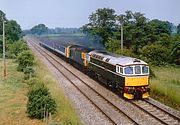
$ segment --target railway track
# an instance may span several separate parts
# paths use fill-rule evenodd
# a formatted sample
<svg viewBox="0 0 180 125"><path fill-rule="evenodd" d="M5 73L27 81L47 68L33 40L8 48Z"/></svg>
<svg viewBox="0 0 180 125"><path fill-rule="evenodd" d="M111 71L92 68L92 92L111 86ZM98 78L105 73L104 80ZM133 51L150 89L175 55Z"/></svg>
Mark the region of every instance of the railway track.
<svg viewBox="0 0 180 125"><path fill-rule="evenodd" d="M100 93L90 86L83 80L73 72L67 68L63 66L63 65L61 62L51 55L46 51L40 47L39 46L37 43L30 43L41 55L45 56L46 59L65 77L66 77L66 79L72 83L75 88L79 90L92 104L107 117L112 124L117 124L119 123L117 119L111 116L109 116L109 112L108 114L102 107L98 105L96 101L95 101L85 92L68 77L61 71L57 65L61 65L61 66L85 85L91 92L95 93L96 97L100 98L101 101L104 100L103 102L110 106L117 114L117 112L126 116L131 123L132 124L142 124L132 118L125 112L121 109L115 105L110 101L100 94ZM139 101L131 101L131 104L137 107L144 112L161 123L162 124L180 124L180 119L171 113L166 112L168 111L163 111L163 109L159 108L159 107L152 104L147 100L141 101L141 100Z"/></svg>
<svg viewBox="0 0 180 125"><path fill-rule="evenodd" d="M150 102L152 101L146 100L139 100L137 101L131 101L132 104L137 107L141 110L143 111L157 120L163 124L168 125L180 125L180 121L179 117L167 111L162 108L161 108L154 103Z"/></svg>
<svg viewBox="0 0 180 125"><path fill-rule="evenodd" d="M30 43L34 48L50 62L65 78L79 91L97 108L103 114L107 117L112 124L124 124L119 121L123 115L127 121L128 118L128 122L124 123L127 124L134 124L138 125L139 123L130 117L128 115L115 105L104 97L98 92L86 83L86 82L79 78L79 76L78 76L70 70L62 65L62 63L56 59L36 44L35 46L35 43ZM61 66L61 70L63 66L63 68L70 73L85 85L88 89L87 90L89 91L85 91L81 88L84 88L79 86L81 86L80 84L78 87L77 82L76 83L71 79L63 72L61 71L59 66L57 66L57 64ZM102 108L102 103L105 103L109 110L105 109L107 108ZM92 99L90 96L89 92L94 95L95 95L96 99ZM94 101L98 99L96 98L99 98L100 102L96 101ZM78 80L74 80L76 81Z"/></svg>

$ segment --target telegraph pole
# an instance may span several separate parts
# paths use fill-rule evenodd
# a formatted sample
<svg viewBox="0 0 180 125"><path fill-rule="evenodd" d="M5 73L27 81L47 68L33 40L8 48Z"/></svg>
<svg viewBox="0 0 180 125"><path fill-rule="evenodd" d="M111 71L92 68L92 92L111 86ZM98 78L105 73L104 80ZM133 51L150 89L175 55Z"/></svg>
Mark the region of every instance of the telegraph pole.
<svg viewBox="0 0 180 125"><path fill-rule="evenodd" d="M123 52L123 21L121 24L121 49Z"/></svg>
<svg viewBox="0 0 180 125"><path fill-rule="evenodd" d="M4 69L4 77L6 77L7 73L6 68L6 64L5 51L5 23L4 25L5 22L3 18L2 17L3 25L3 55Z"/></svg>

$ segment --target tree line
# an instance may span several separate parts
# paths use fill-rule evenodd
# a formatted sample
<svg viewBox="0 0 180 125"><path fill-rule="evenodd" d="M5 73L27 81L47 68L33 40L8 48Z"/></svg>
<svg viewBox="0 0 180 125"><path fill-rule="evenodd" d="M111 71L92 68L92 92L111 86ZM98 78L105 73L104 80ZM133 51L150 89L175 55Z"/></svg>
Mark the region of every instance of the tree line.
<svg viewBox="0 0 180 125"><path fill-rule="evenodd" d="M103 9L98 9L93 13L89 17L89 23L81 27L81 29L85 34L90 35L99 36L103 39L100 42L105 46L107 50L117 53L135 57L140 58L148 62L157 65L168 64L180 64L180 24L176 27L172 23L168 21L164 21L157 19L150 20L143 14L139 12L126 11L125 14L121 14L117 15L114 9L107 8L101 8ZM121 25L123 25L123 37L124 49L122 52L120 49L121 29Z"/></svg>
<svg viewBox="0 0 180 125"><path fill-rule="evenodd" d="M35 35L40 35L55 34L72 34L79 33L81 32L79 28L61 28L57 27L53 29L54 28L49 28L44 24L38 24L36 25L30 29L29 30L25 30L23 31L24 35L30 34Z"/></svg>

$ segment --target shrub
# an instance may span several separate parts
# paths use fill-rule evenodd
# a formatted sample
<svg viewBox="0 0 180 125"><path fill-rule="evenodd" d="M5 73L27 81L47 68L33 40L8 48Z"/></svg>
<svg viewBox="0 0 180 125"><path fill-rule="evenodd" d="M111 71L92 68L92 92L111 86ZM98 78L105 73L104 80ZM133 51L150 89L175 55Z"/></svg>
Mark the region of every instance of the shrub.
<svg viewBox="0 0 180 125"><path fill-rule="evenodd" d="M146 61L149 62L153 63L151 64L160 65L167 64L167 63L169 59L170 51L171 50L166 47L160 45L154 44L151 45L143 47L142 51L142 55L144 56Z"/></svg>
<svg viewBox="0 0 180 125"><path fill-rule="evenodd" d="M24 79L26 80L30 78L35 77L35 72L33 68L31 67L26 67L26 69L25 67L23 71L24 73Z"/></svg>
<svg viewBox="0 0 180 125"><path fill-rule="evenodd" d="M27 50L25 51L24 51L18 55L17 61L18 63L18 71L22 71L27 67L32 66L34 63L34 57L32 53L28 50Z"/></svg>
<svg viewBox="0 0 180 125"><path fill-rule="evenodd" d="M53 114L56 112L56 104L54 100L52 98L47 88L43 85L38 85L40 86L34 86L30 92L29 91L28 95L27 112L29 117L32 118L43 119L45 116L47 112Z"/></svg>
<svg viewBox="0 0 180 125"><path fill-rule="evenodd" d="M27 45L24 41L20 40L18 41L17 41L7 44L7 48L8 52L7 54L9 55L6 55L10 58L15 58L19 55L18 54L25 50L28 50L28 46Z"/></svg>

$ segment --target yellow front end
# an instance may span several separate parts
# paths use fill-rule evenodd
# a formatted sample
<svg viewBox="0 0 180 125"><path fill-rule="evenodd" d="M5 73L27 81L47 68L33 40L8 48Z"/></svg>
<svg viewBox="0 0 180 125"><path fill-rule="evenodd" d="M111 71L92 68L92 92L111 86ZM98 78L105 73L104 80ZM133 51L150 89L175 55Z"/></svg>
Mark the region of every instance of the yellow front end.
<svg viewBox="0 0 180 125"><path fill-rule="evenodd" d="M149 81L149 76L138 76L134 77L125 77L124 93L123 96L128 99L133 99L138 97L136 96L140 96L137 98L148 98L149 96L149 87L148 89Z"/></svg>
<svg viewBox="0 0 180 125"><path fill-rule="evenodd" d="M83 53L83 51L81 55L82 59L84 59L84 61L83 62L85 67L89 66L88 65L88 62L86 58L86 54L88 53Z"/></svg>
<svg viewBox="0 0 180 125"><path fill-rule="evenodd" d="M66 46L66 57L69 58L70 56L70 47L72 46L68 46L67 48Z"/></svg>

